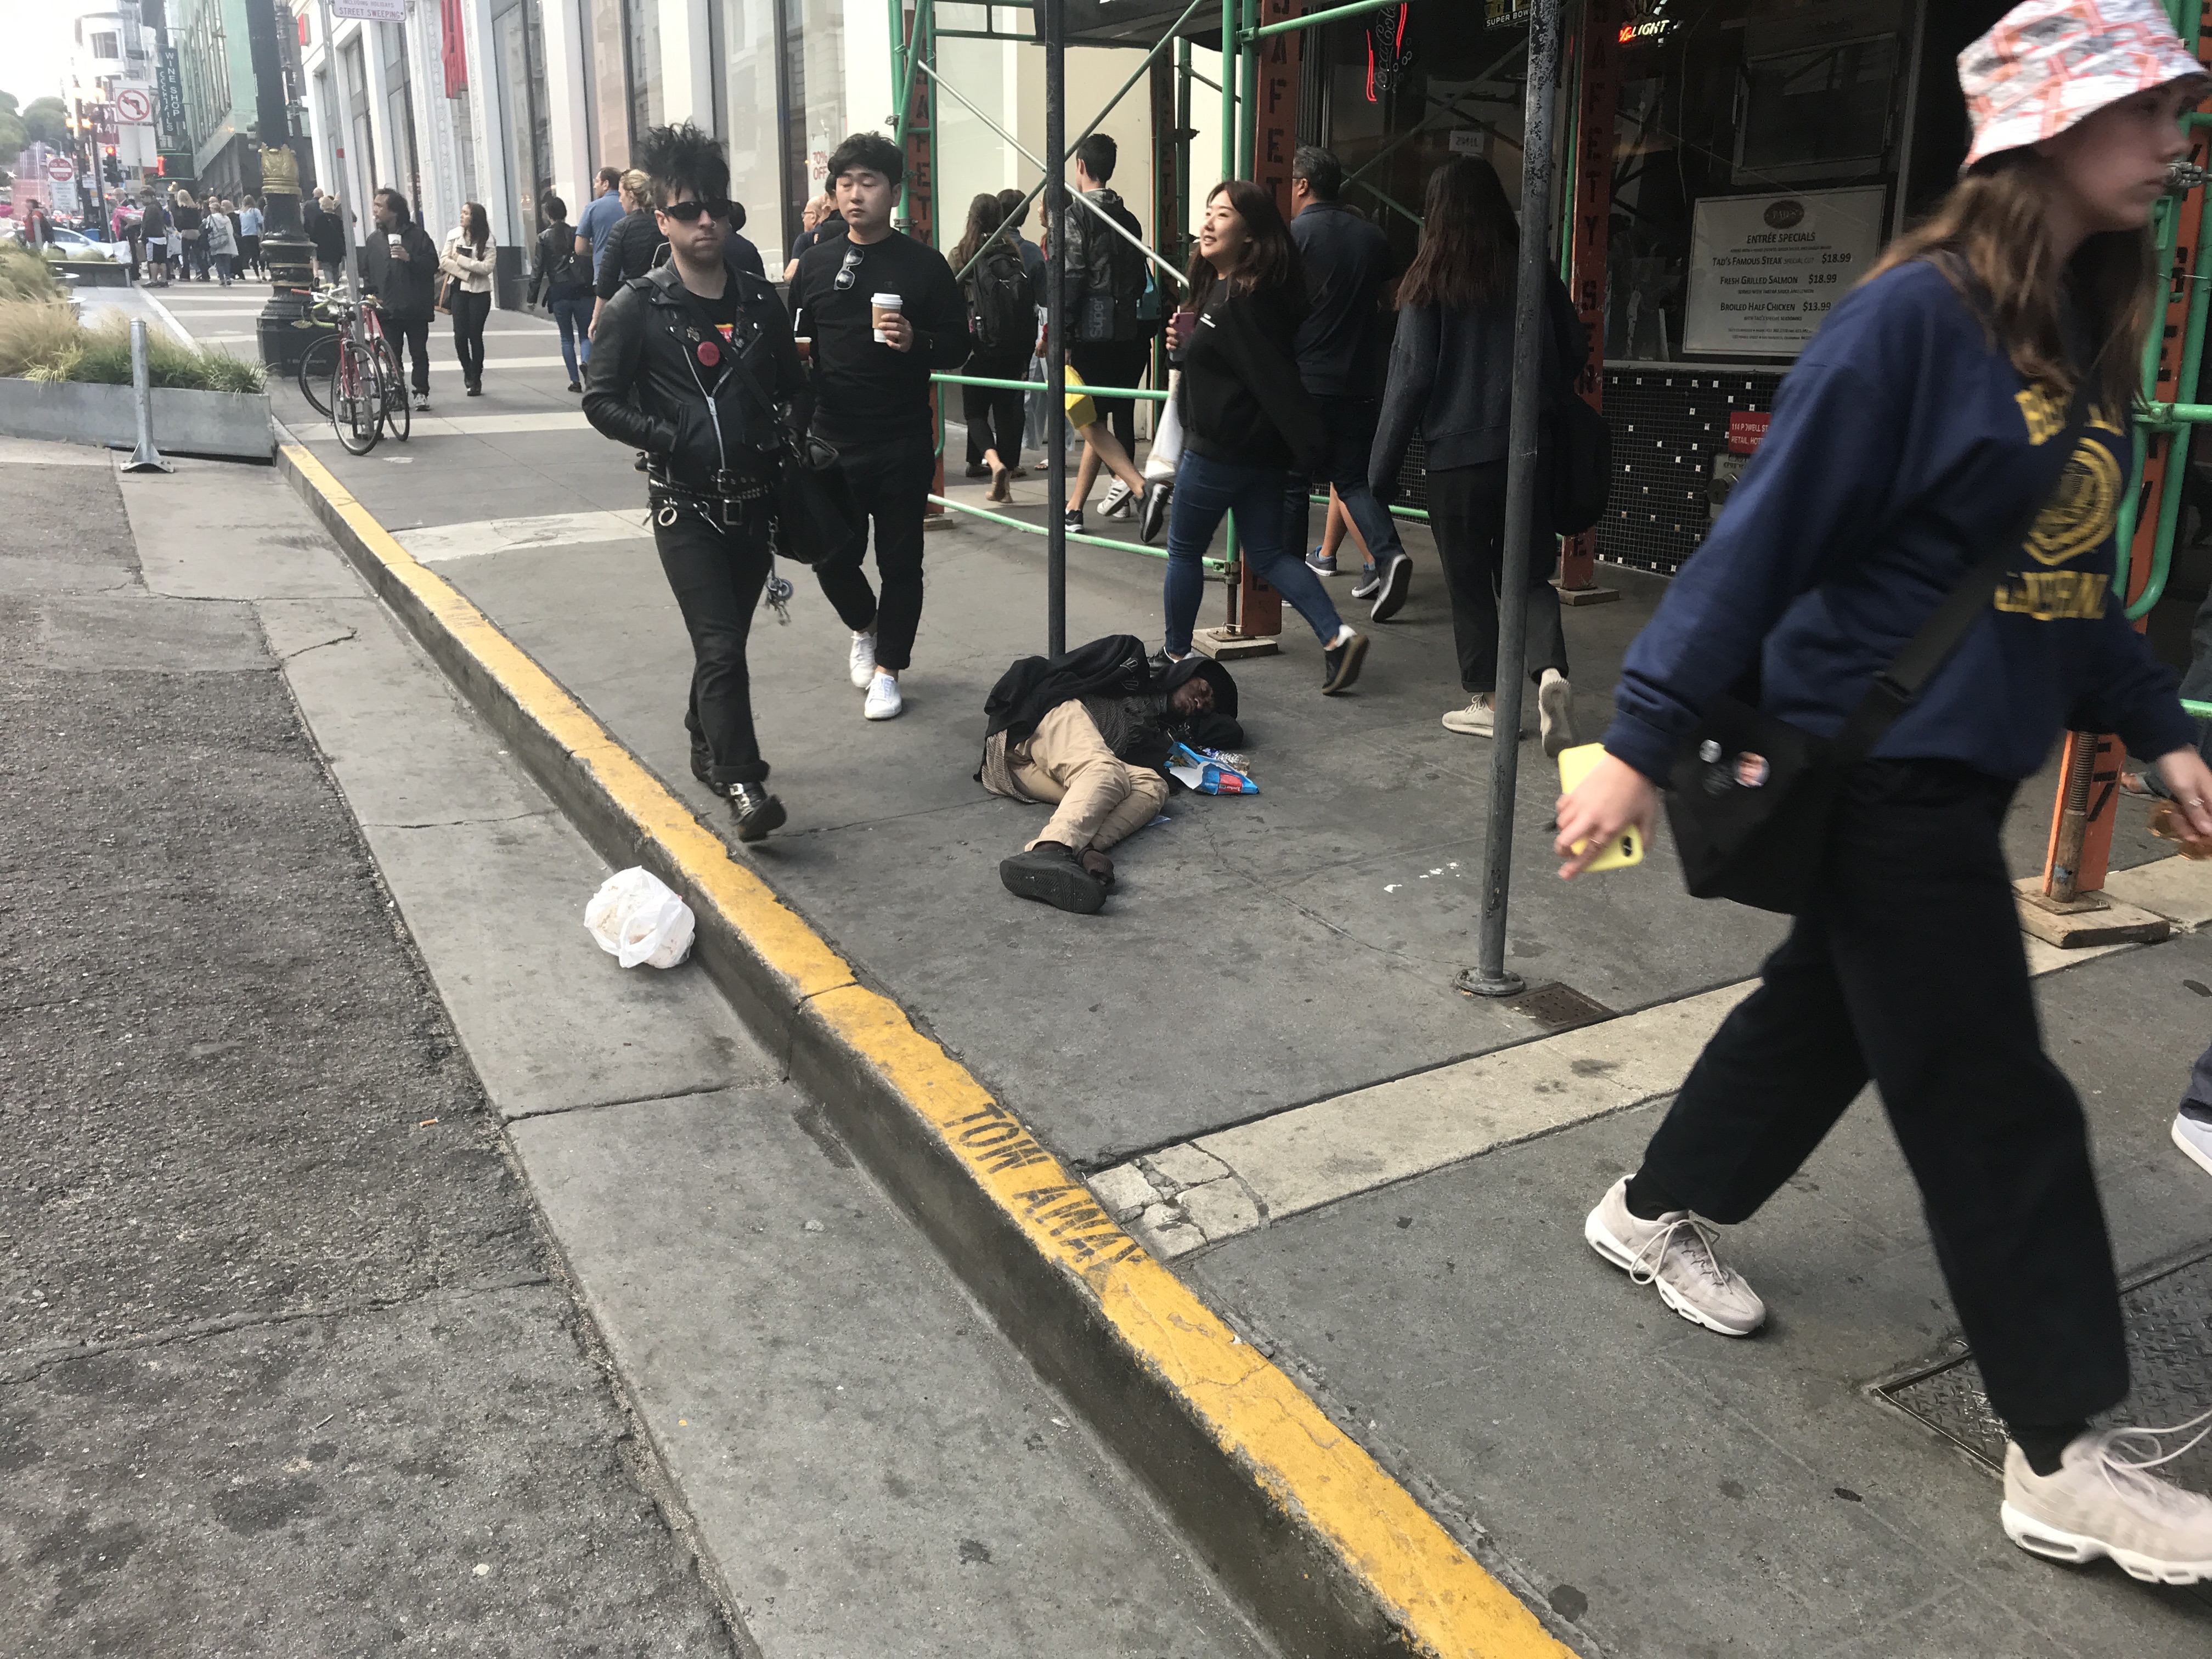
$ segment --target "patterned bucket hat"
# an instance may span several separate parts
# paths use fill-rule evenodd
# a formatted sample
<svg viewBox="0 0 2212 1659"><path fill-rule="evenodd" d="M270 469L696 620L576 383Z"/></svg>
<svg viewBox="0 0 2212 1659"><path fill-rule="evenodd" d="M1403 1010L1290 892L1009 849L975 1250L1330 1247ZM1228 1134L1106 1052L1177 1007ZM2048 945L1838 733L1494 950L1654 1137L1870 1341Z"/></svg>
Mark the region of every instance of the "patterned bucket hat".
<svg viewBox="0 0 2212 1659"><path fill-rule="evenodd" d="M2053 137L2100 108L2135 94L2180 80L2207 81L2207 70L2181 42L2158 0L2025 0L1960 55L1957 66L1974 134L1965 167L1993 154Z"/></svg>

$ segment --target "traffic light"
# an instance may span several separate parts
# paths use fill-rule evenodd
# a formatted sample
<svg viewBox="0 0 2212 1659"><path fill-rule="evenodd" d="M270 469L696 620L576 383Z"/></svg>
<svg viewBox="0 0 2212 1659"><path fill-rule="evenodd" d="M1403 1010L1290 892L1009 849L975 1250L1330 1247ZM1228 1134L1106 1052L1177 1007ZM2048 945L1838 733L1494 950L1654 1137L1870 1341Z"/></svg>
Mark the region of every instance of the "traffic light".
<svg viewBox="0 0 2212 1659"><path fill-rule="evenodd" d="M167 177L166 157L157 156L155 166L155 177Z"/></svg>
<svg viewBox="0 0 2212 1659"><path fill-rule="evenodd" d="M102 167L102 177L109 185L120 185L123 182L123 173L115 147L110 146L106 148Z"/></svg>

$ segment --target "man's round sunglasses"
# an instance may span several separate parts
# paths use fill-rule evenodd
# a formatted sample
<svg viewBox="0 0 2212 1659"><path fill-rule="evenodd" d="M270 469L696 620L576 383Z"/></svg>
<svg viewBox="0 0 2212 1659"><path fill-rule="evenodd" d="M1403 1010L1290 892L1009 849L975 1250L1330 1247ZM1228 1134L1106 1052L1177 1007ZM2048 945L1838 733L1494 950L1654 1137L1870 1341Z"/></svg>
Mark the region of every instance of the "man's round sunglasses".
<svg viewBox="0 0 2212 1659"><path fill-rule="evenodd" d="M658 210L671 218L687 224L695 222L703 212L718 220L726 220L732 217L735 210L735 204L728 198L719 198L708 201L686 200L669 204Z"/></svg>

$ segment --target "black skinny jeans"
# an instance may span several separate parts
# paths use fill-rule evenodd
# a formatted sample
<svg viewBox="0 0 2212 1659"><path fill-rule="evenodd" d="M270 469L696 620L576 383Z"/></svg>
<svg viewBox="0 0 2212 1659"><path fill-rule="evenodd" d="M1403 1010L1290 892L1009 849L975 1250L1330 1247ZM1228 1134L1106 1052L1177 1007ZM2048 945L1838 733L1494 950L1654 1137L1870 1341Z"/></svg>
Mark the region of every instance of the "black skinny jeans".
<svg viewBox="0 0 2212 1659"><path fill-rule="evenodd" d="M1945 1279L1997 1414L2014 1427L2072 1424L2120 1403L2128 1391L2128 1369L2112 1256L2089 1158L2084 1115L2071 1084L2044 1053L1998 829L2015 785L1950 761L1867 762L1841 805L1822 895L1765 966L1763 983L1710 1041L1650 1144L1637 1182L1638 1197L1733 1224L1750 1216L1799 1168L1868 1080L1873 1079L1918 1187Z"/></svg>
<svg viewBox="0 0 2212 1659"><path fill-rule="evenodd" d="M875 627L878 665L896 672L908 667L923 602L924 517L935 470L933 436L925 430L908 437L882 441L837 444L842 470L862 515L860 527L845 544L815 566L821 588L847 627L857 633ZM882 589L880 604L862 568L871 520L873 524L876 564Z"/></svg>
<svg viewBox="0 0 2212 1659"><path fill-rule="evenodd" d="M430 319L428 316L403 318L380 308L377 314L380 326L393 354L394 362L404 368L410 353L412 358L412 385L417 398L427 398L429 392L428 340Z"/></svg>
<svg viewBox="0 0 2212 1659"><path fill-rule="evenodd" d="M490 292L471 293L455 285L449 301L453 320L453 333L455 352L464 371L465 382L471 386L481 385L484 363L483 331L492 298Z"/></svg>
<svg viewBox="0 0 2212 1659"><path fill-rule="evenodd" d="M1026 394L975 386L962 386L962 415L967 428L967 457L969 465L981 465L987 450L995 450L1002 462L1010 468L1020 465ZM1026 374L1028 356L1025 350L1017 356L995 360L979 356L971 358L962 372L971 376L1021 380Z"/></svg>
<svg viewBox="0 0 2212 1659"><path fill-rule="evenodd" d="M654 517L654 537L660 560L691 640L695 660L685 720L695 753L704 752L714 786L764 782L770 769L761 758L754 729L746 651L750 628L772 564L763 520L756 520L726 533L696 511L681 507L670 525Z"/></svg>
<svg viewBox="0 0 2212 1659"><path fill-rule="evenodd" d="M1504 533L1507 460L1502 459L1474 465L1430 470L1425 487L1431 527L1448 591L1462 688L1470 696L1496 691L1501 586L1505 575ZM1540 682L1545 668L1569 672L1559 600L1550 580L1557 562L1557 543L1549 528L1550 458L1540 453L1530 538L1512 574L1528 585L1528 599L1523 630L1524 666L1530 678Z"/></svg>

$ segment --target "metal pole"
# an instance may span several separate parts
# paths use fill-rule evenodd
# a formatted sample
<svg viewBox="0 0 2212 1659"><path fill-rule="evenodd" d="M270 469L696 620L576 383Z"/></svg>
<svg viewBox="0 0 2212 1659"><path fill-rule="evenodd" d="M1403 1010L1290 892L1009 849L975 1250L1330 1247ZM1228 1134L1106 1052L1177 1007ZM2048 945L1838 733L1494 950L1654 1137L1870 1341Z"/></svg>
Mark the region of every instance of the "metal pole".
<svg viewBox="0 0 2212 1659"><path fill-rule="evenodd" d="M1064 182L1066 162L1065 81L1065 0L1039 0L1044 8L1046 137L1045 187L1051 238L1047 276L1047 444L1048 483L1048 656L1058 657L1066 650L1066 533L1064 514L1067 483L1065 434L1066 341L1065 263L1069 198Z"/></svg>
<svg viewBox="0 0 2212 1659"><path fill-rule="evenodd" d="M137 424L137 447L123 470L127 472L171 471L174 469L161 457L154 440L147 327L144 319L134 316L130 322L133 388Z"/></svg>
<svg viewBox="0 0 2212 1659"><path fill-rule="evenodd" d="M1559 52L1559 0L1536 0L1530 11L1514 356L1494 714L1493 759L1477 967L1457 976L1458 988L1482 996L1510 996L1525 988L1525 981L1504 968L1525 658L1523 636L1528 595L1526 554L1538 521L1535 498L1547 309L1553 124Z"/></svg>

